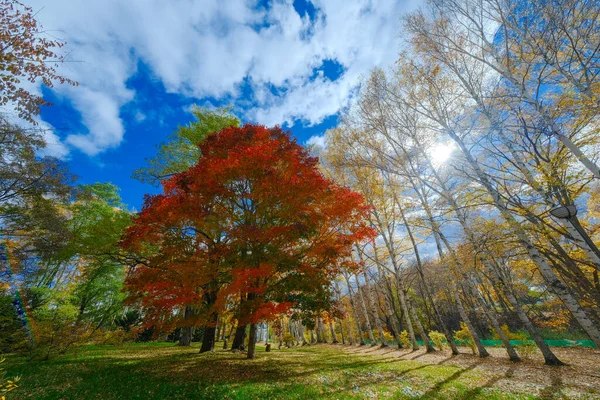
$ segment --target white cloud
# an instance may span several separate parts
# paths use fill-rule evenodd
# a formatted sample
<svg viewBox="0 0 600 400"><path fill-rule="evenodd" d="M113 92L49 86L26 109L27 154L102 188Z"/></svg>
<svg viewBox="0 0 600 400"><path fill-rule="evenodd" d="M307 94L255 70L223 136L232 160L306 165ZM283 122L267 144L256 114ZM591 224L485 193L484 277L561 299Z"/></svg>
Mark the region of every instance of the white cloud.
<svg viewBox="0 0 600 400"><path fill-rule="evenodd" d="M60 72L80 82L80 87L56 87L57 92L69 98L82 116L82 120L89 131L68 136L65 143L90 155L118 146L123 139L124 129L119 113L121 107L134 98L135 93L126 87L126 81L135 74L138 61L146 62L154 76L161 80L168 91L198 98L208 97L229 99L246 113L244 117L267 125L282 124L300 119L314 125L347 104L351 92L360 78L375 66L388 66L394 61L400 47L399 30L401 14L414 6L411 1L375 0L348 1L340 0L314 0L318 15L313 21L295 11L291 0L274 0L268 9L255 9L255 1L237 0L218 1L106 0L73 1L69 0L30 0L45 28L69 43L70 59L83 62L65 64ZM344 74L333 82L320 75L312 80L313 70L326 59L335 60L344 66ZM240 85L246 78L255 94L251 102L239 100ZM270 91L277 86L277 95Z"/></svg>
<svg viewBox="0 0 600 400"><path fill-rule="evenodd" d="M317 146L323 148L325 148L325 136L323 135L313 135L307 140L306 145L309 146Z"/></svg>
<svg viewBox="0 0 600 400"><path fill-rule="evenodd" d="M18 112L15 111L18 105L11 101L4 106L0 108L0 112L5 119L10 123L16 125L25 126L30 129L34 129L41 135L45 142L46 146L37 153L42 156L47 156L61 158L67 158L69 154L69 149L60 139L56 133L54 127L45 121L41 120L40 116L34 116L37 126L33 127L18 116ZM34 95L41 96L42 94L40 86L27 81L20 83L21 87Z"/></svg>
<svg viewBox="0 0 600 400"><path fill-rule="evenodd" d="M77 108L81 110L83 123L89 129L89 133L85 134L78 134L70 135L66 138L66 142L79 149L89 155L95 155L104 150L119 145L122 139L124 131L122 122L119 116L119 105L123 104L117 100L109 93L81 88L76 95L73 96Z"/></svg>
<svg viewBox="0 0 600 400"><path fill-rule="evenodd" d="M136 122L140 123L144 121L147 117L145 114L138 110L135 114L135 116L134 117Z"/></svg>
<svg viewBox="0 0 600 400"><path fill-rule="evenodd" d="M40 129L42 130L42 136L46 144L45 148L40 151L41 155L60 158L62 159L67 157L69 153L69 149L60 139L56 134L52 126L43 121L38 121Z"/></svg>

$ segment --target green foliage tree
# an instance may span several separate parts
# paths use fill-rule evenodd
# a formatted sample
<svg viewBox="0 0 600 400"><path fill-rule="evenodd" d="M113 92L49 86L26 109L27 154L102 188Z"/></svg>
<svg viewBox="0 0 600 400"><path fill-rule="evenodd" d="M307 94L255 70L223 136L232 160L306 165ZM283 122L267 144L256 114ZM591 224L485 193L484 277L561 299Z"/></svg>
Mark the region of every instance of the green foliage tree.
<svg viewBox="0 0 600 400"><path fill-rule="evenodd" d="M84 318L100 325L112 322L122 309L122 301L124 297L121 291L124 274L124 268L121 260L123 256L122 250L118 245L123 232L131 222L131 214L127 211L118 194L118 189L115 185L108 183L98 183L90 185L86 185L79 188L77 199L70 208L72 216L68 224L73 239L65 249L66 256L83 266L73 293L78 304L79 318Z"/></svg>
<svg viewBox="0 0 600 400"><path fill-rule="evenodd" d="M30 283L30 279L39 268L38 260L48 258L64 247L69 237L65 224L65 218L61 215L58 206L65 203L69 197L73 177L63 163L53 157L41 157L37 155L45 146L41 133L36 130L26 130L12 124L0 117L0 221L2 229L0 276L0 288L5 296L14 304L14 308L2 306L2 319L6 322L13 320L15 310L19 321L18 326L28 327L25 313L25 307L20 296L16 290L14 275L17 271L26 285Z"/></svg>
<svg viewBox="0 0 600 400"><path fill-rule="evenodd" d="M152 158L146 160L149 165L134 171L132 177L141 182L158 186L160 181L178 173L185 171L197 162L201 154L198 146L209 134L218 132L227 127L236 127L240 126L240 120L234 115L230 113L231 108L219 108L214 111L203 107L193 106L192 113L197 120L185 126L181 126L162 143L157 148L157 154Z"/></svg>
<svg viewBox="0 0 600 400"><path fill-rule="evenodd" d="M9 270L18 271L23 278L20 284L25 301L22 309L29 314L35 327L34 355L45 359L65 351L74 344L91 339L98 330L112 329L116 327L116 319L123 314L123 301L122 284L124 277L123 251L118 244L125 228L130 224L131 216L119 196L117 187L109 183L98 183L74 188L70 201L45 202L46 207L35 206L27 209L27 213L22 213L15 221L31 221L36 235L12 235L6 240L10 248L14 248ZM53 239L53 227L60 227L60 245L50 246L46 249L38 244ZM24 318L20 325L28 327ZM5 321L10 322L9 314Z"/></svg>

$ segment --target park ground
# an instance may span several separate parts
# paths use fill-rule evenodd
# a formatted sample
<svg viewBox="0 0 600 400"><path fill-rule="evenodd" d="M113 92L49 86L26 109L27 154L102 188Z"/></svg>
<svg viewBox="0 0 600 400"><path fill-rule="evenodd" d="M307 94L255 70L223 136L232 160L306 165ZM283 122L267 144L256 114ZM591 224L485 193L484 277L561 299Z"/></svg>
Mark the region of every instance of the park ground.
<svg viewBox="0 0 600 400"><path fill-rule="evenodd" d="M492 357L483 360L469 354L468 348L461 349L462 354L453 357L448 351L429 354L423 352L364 346L316 345L279 350L275 348L269 354L259 345L256 360L247 360L244 355L219 349L212 353L198 354L198 347L178 347L170 343L142 343L117 347L92 345L82 347L71 353L45 361L32 361L16 356L8 356L8 373L22 376L19 388L7 396L7 400L28 399L336 399L600 399L600 351L596 349L555 348L556 354L570 365L562 367L546 367L535 354L521 363L510 363L501 349L491 348Z"/></svg>

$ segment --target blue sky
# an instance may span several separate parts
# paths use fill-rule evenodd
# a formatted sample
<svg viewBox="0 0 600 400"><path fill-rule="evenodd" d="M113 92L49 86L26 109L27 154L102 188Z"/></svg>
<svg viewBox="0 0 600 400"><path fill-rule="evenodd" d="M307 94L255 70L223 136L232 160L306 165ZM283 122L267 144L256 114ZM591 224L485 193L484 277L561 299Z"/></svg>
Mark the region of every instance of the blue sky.
<svg viewBox="0 0 600 400"><path fill-rule="evenodd" d="M181 0L170 2L147 0L116 1L33 0L25 2L38 11L38 18L49 33L67 41L65 48L70 62L60 67L60 73L79 81L79 87L58 86L50 90L37 85L29 89L40 91L55 106L43 109L39 122L46 129L47 153L65 159L82 183L109 181L119 185L124 202L139 210L144 193L157 191L130 178L133 170L144 165L144 159L154 156L156 146L178 126L190 122L189 105L216 106L231 106L242 121L281 126L291 130L300 143L320 143L324 131L336 125L339 111L347 105L361 80L373 67L390 67L401 48L400 17L416 5L408 0L343 1L339 0L253 1L240 0L208 1Z"/></svg>

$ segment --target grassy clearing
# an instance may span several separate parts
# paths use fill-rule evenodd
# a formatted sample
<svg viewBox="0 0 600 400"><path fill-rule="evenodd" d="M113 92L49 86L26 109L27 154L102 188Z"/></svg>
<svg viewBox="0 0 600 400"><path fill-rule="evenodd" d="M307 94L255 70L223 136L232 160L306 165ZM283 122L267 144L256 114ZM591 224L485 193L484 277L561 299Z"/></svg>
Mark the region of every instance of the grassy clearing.
<svg viewBox="0 0 600 400"><path fill-rule="evenodd" d="M13 356L7 360L9 373L22 375L21 387L6 399L198 399L397 399L500 399L567 398L561 388L546 388L535 395L533 390L493 387L500 377L477 368L478 362L466 365L453 365L445 358L434 364L413 360L405 360L389 354L361 354L352 349L324 345L278 350L267 353L259 346L257 360L246 360L243 355L220 350L210 354L198 354L198 348L181 348L169 343L132 344L124 347L98 346L86 346L73 353L44 362L28 362L24 359ZM581 398L597 398L598 394L591 390Z"/></svg>

